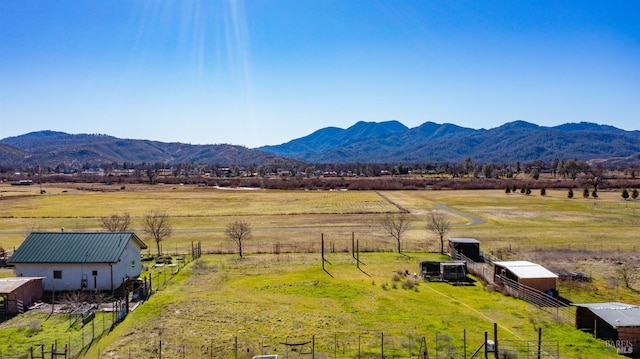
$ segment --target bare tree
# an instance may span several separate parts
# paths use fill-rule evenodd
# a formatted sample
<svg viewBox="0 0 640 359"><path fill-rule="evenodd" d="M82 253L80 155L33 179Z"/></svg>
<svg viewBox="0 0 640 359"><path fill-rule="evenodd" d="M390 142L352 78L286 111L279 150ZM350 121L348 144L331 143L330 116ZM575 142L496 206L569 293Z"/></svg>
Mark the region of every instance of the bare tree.
<svg viewBox="0 0 640 359"><path fill-rule="evenodd" d="M397 247L398 253L401 253L401 240L402 236L408 229L411 222L411 218L404 213L399 213L401 214L393 215L387 214L381 219L380 223L384 230L397 241Z"/></svg>
<svg viewBox="0 0 640 359"><path fill-rule="evenodd" d="M129 213L125 213L124 215L113 214L107 217L101 217L100 219L102 227L107 231L113 232L117 232L128 231L132 221L131 217Z"/></svg>
<svg viewBox="0 0 640 359"><path fill-rule="evenodd" d="M441 254L444 254L444 238L448 232L450 228L450 223L447 219L445 215L439 212L433 212L429 215L428 220L427 229L432 232L439 236L440 240L441 248Z"/></svg>
<svg viewBox="0 0 640 359"><path fill-rule="evenodd" d="M166 237L170 236L172 232L172 227L170 223L170 219L165 210L162 212L158 210L152 210L144 214L143 218L144 232L151 236L155 241L157 246L158 256L162 255L161 254L160 242Z"/></svg>
<svg viewBox="0 0 640 359"><path fill-rule="evenodd" d="M234 241L237 245L238 249L238 253L241 259L243 257L243 253L242 244L244 240L251 238L251 227L249 223L242 220L237 220L230 222L227 226L226 231L226 235L229 239Z"/></svg>
<svg viewBox="0 0 640 359"><path fill-rule="evenodd" d="M638 269L632 264L627 262L623 264L616 269L617 278L621 280L624 284L626 288L631 288L635 284L638 279Z"/></svg>

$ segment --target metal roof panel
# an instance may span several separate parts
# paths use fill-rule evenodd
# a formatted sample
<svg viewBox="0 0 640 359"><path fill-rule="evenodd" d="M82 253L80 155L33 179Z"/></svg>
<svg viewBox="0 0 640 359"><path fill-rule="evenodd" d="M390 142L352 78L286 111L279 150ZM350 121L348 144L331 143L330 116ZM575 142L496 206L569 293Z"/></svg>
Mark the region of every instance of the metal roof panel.
<svg viewBox="0 0 640 359"><path fill-rule="evenodd" d="M27 283L34 280L41 280L45 277L11 277L9 278L0 278L0 294L9 294L22 286Z"/></svg>
<svg viewBox="0 0 640 359"><path fill-rule="evenodd" d="M142 249L148 248L133 232L32 232L10 258L8 263L113 263L117 261L124 249L127 243L131 240Z"/></svg>
<svg viewBox="0 0 640 359"><path fill-rule="evenodd" d="M640 307L616 302L611 302L609 303L599 303L579 304L575 304L575 306L583 307L587 308L596 315L613 327L617 328L620 327L640 327Z"/></svg>
<svg viewBox="0 0 640 359"><path fill-rule="evenodd" d="M552 272L545 268L540 265L527 261L500 261L498 262L494 262L494 265L503 267L509 270L515 275L520 278L557 278L558 276Z"/></svg>

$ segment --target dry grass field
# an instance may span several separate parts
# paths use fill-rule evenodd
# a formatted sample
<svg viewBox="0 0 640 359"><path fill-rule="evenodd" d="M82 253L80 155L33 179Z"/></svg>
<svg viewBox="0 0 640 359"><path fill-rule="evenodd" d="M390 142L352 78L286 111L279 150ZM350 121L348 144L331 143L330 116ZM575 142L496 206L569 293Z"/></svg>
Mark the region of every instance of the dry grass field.
<svg viewBox="0 0 640 359"><path fill-rule="evenodd" d="M193 242L201 241L204 253L233 253L236 245L224 236L225 226L234 219L242 219L250 223L253 229L253 238L245 243L246 253L272 253L276 247L282 252L319 252L321 236L337 250L350 250L352 237L358 239L362 251L394 251L396 244L380 227L380 220L385 213L399 212L399 207L410 211L413 223L401 242L404 251L438 251L439 245L435 235L426 230L428 212L439 211L446 213L452 225L448 237L471 237L481 240L481 249L508 258L530 258L538 260L555 269L587 271L594 275L610 276L611 262L637 258L640 240L640 207L638 201L623 200L618 191L601 192L598 199L577 197L569 200L565 190L548 190L545 197L536 192L528 196L518 193L506 194L500 190L420 191L314 191L224 190L207 187L168 185L129 185L123 190L117 185L92 184L48 185L44 195L37 186L16 187L3 184L0 188L0 246L9 249L16 247L33 230L57 231L61 229L87 231L101 230L100 217L129 212L133 218L133 230L147 242L150 254L155 251L155 243L143 233L141 217L151 209L165 210L171 218L174 233L162 243L164 252L186 252ZM485 223L473 224L474 218Z"/></svg>

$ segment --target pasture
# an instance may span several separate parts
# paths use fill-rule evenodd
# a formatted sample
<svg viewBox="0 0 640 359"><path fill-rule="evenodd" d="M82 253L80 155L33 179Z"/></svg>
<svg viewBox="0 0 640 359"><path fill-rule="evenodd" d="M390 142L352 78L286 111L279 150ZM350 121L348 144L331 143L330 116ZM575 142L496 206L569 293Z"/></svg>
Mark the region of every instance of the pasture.
<svg viewBox="0 0 640 359"><path fill-rule="evenodd" d="M486 290L482 285L466 286L422 282L400 273L416 270L419 259L439 257L422 253L367 253L360 256L364 263L359 270L349 253L335 253L328 256L329 263L323 271L317 254L300 254L255 254L241 260L232 255L212 255L203 257L174 278L172 284L157 293L90 351L88 357L114 358L133 357L157 357L161 349L164 357L175 358L188 357L245 358L264 353L276 353L285 358L306 357L300 351L308 353L313 339L316 358L331 358L380 357L383 345L386 357L406 358L418 354L421 343L425 343L431 358L469 357L483 343L485 330L493 339L493 322L498 324L498 334L504 349L527 343L532 346L541 327L545 347L560 351L563 358L594 358L615 356L611 348L566 324L558 322L552 315L522 301ZM294 349L286 343L307 343Z"/></svg>
<svg viewBox="0 0 640 359"><path fill-rule="evenodd" d="M448 342L459 351L463 330L468 330L469 343L481 343L483 331L491 331L493 322L499 323L501 335L517 341L535 339L537 328L543 328L548 340L559 340L563 358L610 357L603 344L525 303L484 289L480 284L473 287L457 287L441 284L422 283L410 289L402 289L405 279L394 280L397 271L418 271L416 263L440 250L436 236L426 230L427 216L432 211L444 212L452 225L447 237L472 237L480 240L482 249L508 259L529 259L553 269L587 272L595 281L578 285L561 284L560 293L573 301L620 301L639 304L638 291L621 287L615 280L615 267L626 261L638 262L638 202L622 199L619 192L600 192L598 198L568 198L564 190L547 190L547 195L510 193L499 190L453 191L297 191L237 190L171 185L118 187L98 184L48 185L44 195L35 187L17 189L0 185L0 247L16 248L31 230L100 230L100 217L128 212L133 218L133 230L148 244L153 255L156 244L142 232L142 216L151 209L167 210L174 232L163 243L163 253L186 253L193 242L201 241L203 253L220 254L205 257L191 265L151 299L94 348L91 357L122 357L141 349L132 357L152 357L161 337L166 339L168 357L180 357L181 351L201 350L195 357L202 357L206 347L215 349L218 357L231 357L234 338L254 355L266 341L270 349L285 350L281 343L318 337L318 345L327 354L339 347L352 358L360 336L372 348L380 345L379 332L388 334L391 347L407 349L424 335L429 349ZM395 253L397 243L379 226L383 215L408 210L413 221L402 240L403 256ZM234 243L224 237L225 226L235 218L250 222L254 236L244 243L245 260L236 259ZM358 271L350 255L352 237L358 241L365 265ZM333 248L327 273L322 271L319 257L321 236L326 247ZM434 338L445 335L438 344Z"/></svg>
<svg viewBox="0 0 640 359"><path fill-rule="evenodd" d="M171 218L173 233L163 244L165 252L185 252L194 241L202 241L204 252L229 253L234 251L234 245L224 235L225 226L233 219L242 219L250 223L253 229L253 239L247 242L247 252L272 252L275 244L279 244L282 251L318 251L321 234L341 250L350 248L352 234L359 240L363 250L394 250L394 241L381 231L380 220L385 213L399 212L401 208L409 211L413 221L402 242L403 249L410 251L436 251L439 247L435 235L426 231L427 213L436 210L446 213L452 225L449 236L478 238L486 251L528 251L549 248L560 248L574 250L635 251L640 241L639 223L640 208L637 201L624 201L618 192L601 192L598 199L567 198L565 190L548 190L546 197L534 192L529 196L518 193L507 194L499 190L449 191L317 191L222 190L204 187L167 185L147 186L128 186L125 190L102 184L49 185L41 196L37 187L20 188L18 192L12 192L12 186L0 185L0 246L11 248L18 246L28 233L34 230L57 231L61 229L87 231L101 230L100 217L128 212L133 218L133 229L151 248L155 247L142 231L142 215L152 209L164 210ZM472 220L462 214L478 217L486 222L480 225L469 225Z"/></svg>

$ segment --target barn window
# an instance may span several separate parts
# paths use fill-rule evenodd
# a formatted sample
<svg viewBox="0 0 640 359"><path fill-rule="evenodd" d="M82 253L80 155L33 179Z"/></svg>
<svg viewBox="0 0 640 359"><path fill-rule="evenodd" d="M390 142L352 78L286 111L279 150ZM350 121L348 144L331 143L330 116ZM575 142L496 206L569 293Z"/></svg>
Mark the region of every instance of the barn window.
<svg viewBox="0 0 640 359"><path fill-rule="evenodd" d="M97 276L98 275L98 271L97 270L93 270L92 273L93 276Z"/></svg>
<svg viewBox="0 0 640 359"><path fill-rule="evenodd" d="M62 271L60 270L54 270L53 273L53 278L56 279L61 279L62 277Z"/></svg>

